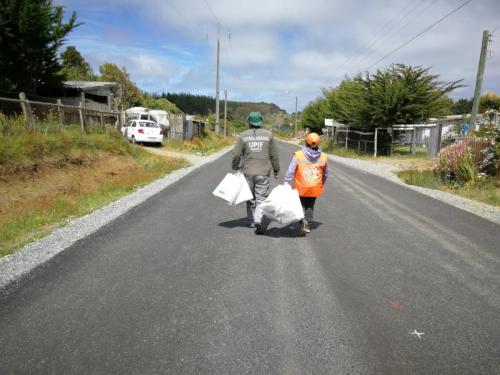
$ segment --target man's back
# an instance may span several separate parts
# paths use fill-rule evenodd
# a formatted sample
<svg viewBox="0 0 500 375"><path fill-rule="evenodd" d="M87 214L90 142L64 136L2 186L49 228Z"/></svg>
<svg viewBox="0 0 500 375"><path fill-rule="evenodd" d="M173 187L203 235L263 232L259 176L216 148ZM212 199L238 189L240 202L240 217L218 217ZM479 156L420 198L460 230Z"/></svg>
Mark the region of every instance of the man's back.
<svg viewBox="0 0 500 375"><path fill-rule="evenodd" d="M271 170L279 171L279 165L278 152L272 134L269 130L257 128L250 128L240 134L240 138L235 146L233 154L233 169L237 169L241 162L244 175L254 176L258 175L269 176Z"/></svg>

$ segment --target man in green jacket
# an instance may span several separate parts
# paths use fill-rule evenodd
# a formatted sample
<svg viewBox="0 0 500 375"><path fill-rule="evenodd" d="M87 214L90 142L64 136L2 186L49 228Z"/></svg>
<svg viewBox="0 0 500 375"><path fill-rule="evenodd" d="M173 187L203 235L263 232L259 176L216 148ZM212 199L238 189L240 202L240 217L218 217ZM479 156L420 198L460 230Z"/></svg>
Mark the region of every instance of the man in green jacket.
<svg viewBox="0 0 500 375"><path fill-rule="evenodd" d="M256 229L256 234L264 234L265 229L262 223L262 212L259 205L266 199L269 194L270 180L270 175L272 171L276 180L280 169L279 164L279 158L277 146L270 131L261 128L264 121L260 112L251 112L247 118L249 129L241 133L233 151L232 170L242 170L246 178L254 197L252 201L247 201L247 215L249 222L249 226Z"/></svg>

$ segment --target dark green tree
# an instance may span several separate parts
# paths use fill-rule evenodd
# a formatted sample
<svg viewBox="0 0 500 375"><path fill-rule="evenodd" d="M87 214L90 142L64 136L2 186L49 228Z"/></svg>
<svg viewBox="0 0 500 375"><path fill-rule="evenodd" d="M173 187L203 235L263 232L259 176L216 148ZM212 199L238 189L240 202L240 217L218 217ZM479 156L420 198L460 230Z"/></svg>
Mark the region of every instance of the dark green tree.
<svg viewBox="0 0 500 375"><path fill-rule="evenodd" d="M383 70L378 70L374 75L366 74L344 79L338 87L324 91L326 115L344 123L360 129L372 129L376 127L385 127L397 124L406 124L424 122L431 117L451 114L452 101L445 95L460 86L460 81L445 83L438 81L438 76L429 73L429 68L414 67L397 64Z"/></svg>
<svg viewBox="0 0 500 375"><path fill-rule="evenodd" d="M64 9L60 6L53 6L51 0L2 0L0 8L0 87L10 91L24 91L28 93L51 94L61 86L62 77L60 73L61 67L58 59L57 52L67 34L76 27L76 15L74 11L67 22L63 22Z"/></svg>
<svg viewBox="0 0 500 375"><path fill-rule="evenodd" d="M61 54L61 58L62 66L61 73L65 80L81 80L85 81L90 80L95 80L98 78L93 73L92 69L90 65L83 57L77 49L73 46L68 46L65 51Z"/></svg>
<svg viewBox="0 0 500 375"><path fill-rule="evenodd" d="M309 103L304 109L302 113L301 120L301 124L303 128L309 127L311 131L321 133L321 129L324 127L325 111L324 107L326 102L324 98L317 98L317 99Z"/></svg>
<svg viewBox="0 0 500 375"><path fill-rule="evenodd" d="M451 109L453 114L458 115L471 113L473 104L473 100L471 99L461 98L454 102Z"/></svg>

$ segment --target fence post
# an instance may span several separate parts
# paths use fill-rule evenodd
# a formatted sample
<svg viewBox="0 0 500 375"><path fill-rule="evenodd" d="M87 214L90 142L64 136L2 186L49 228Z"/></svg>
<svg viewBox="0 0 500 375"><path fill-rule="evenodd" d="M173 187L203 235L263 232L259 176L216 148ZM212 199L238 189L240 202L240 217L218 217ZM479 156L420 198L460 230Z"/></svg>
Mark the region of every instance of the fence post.
<svg viewBox="0 0 500 375"><path fill-rule="evenodd" d="M33 122L31 108L28 100L27 100L24 92L19 92L19 97L21 101L21 106L27 123L30 130L33 130Z"/></svg>
<svg viewBox="0 0 500 375"><path fill-rule="evenodd" d="M416 129L415 127L412 131L412 138L410 150L412 155L415 155L417 150L416 149L417 146L416 141Z"/></svg>
<svg viewBox="0 0 500 375"><path fill-rule="evenodd" d="M63 125L63 117L61 105L62 105L61 99L57 99L57 106L59 121L61 128Z"/></svg>
<svg viewBox="0 0 500 375"><path fill-rule="evenodd" d="M101 125L103 128L104 131L105 129L105 127L103 118L103 114L101 112L100 114L100 121Z"/></svg>
<svg viewBox="0 0 500 375"><path fill-rule="evenodd" d="M377 138L378 132L378 128L375 128L374 143L374 158L378 157L377 156L377 146L378 142Z"/></svg>
<svg viewBox="0 0 500 375"><path fill-rule="evenodd" d="M346 132L345 147L347 150L348 146L348 140L349 128L347 128Z"/></svg>
<svg viewBox="0 0 500 375"><path fill-rule="evenodd" d="M83 111L83 104L80 100L79 109L79 117L80 121L81 129L84 133L85 130L84 124Z"/></svg>

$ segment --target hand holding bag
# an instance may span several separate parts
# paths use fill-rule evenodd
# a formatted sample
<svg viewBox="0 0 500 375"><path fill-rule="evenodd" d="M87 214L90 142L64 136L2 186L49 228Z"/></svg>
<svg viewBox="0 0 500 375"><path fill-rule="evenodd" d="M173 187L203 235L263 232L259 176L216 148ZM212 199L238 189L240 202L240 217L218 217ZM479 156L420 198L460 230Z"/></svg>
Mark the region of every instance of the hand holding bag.
<svg viewBox="0 0 500 375"><path fill-rule="evenodd" d="M282 224L287 224L301 220L305 217L297 190L291 188L287 183L283 185L280 185L273 189L268 197L261 205L263 214L270 219L278 222Z"/></svg>

